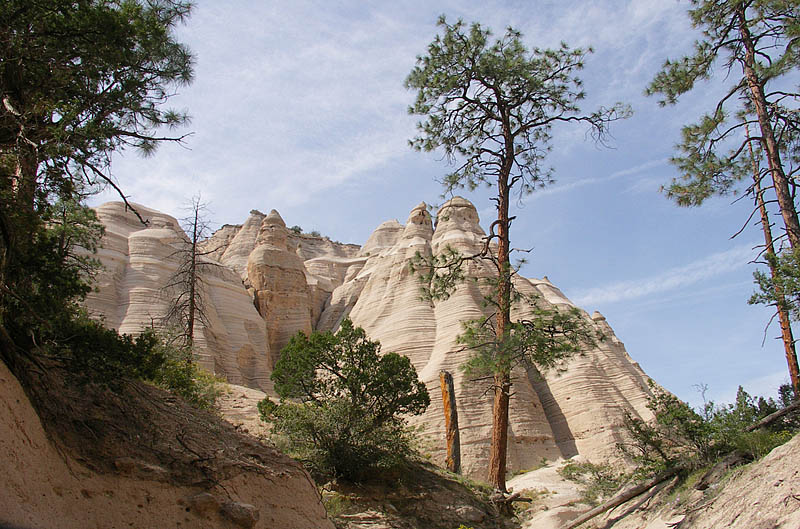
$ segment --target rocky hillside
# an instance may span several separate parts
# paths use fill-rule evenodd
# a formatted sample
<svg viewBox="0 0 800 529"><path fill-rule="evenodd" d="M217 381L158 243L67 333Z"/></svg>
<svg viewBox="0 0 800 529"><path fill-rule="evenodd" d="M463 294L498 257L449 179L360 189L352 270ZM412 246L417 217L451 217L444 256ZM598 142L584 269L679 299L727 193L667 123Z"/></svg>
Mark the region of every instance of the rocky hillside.
<svg viewBox="0 0 800 529"><path fill-rule="evenodd" d="M582 526L588 529L720 529L800 529L800 435L796 435L792 440L776 448L760 461L733 470L720 482L703 492L685 486L681 487L669 484L637 498Z"/></svg>
<svg viewBox="0 0 800 529"><path fill-rule="evenodd" d="M215 315L207 328L196 329L201 363L234 382L270 391L268 376L280 350L297 331L334 329L347 316L382 343L384 351L393 351L409 356L433 397L433 405L418 421L426 435L426 450L438 461L444 460L444 422L438 372L444 369L454 374L464 470L482 476L486 465L491 427L491 403L481 383L465 380L460 368L469 354L456 344L462 321L483 315L482 292L474 282L464 282L447 301L430 302L421 300L419 280L408 268L416 252L427 256L449 246L470 254L481 248L484 235L474 206L463 198L454 198L439 210L435 227L423 203L412 210L405 225L395 220L381 224L361 248L289 231L276 210L266 215L254 210L242 225L225 225L205 243L213 258L223 265L207 277L209 300ZM629 356L601 314L583 315L607 339L570 361L563 374L516 371L509 437L509 469L529 468L542 460L581 454L595 461L613 456L624 411L646 418L647 377ZM106 266L97 292L87 301L90 308L119 330L133 332L152 322L164 308L163 289L171 265L168 258L177 239L184 236L172 218L144 208L151 221L146 228L118 202L99 207L98 215L108 228L100 258ZM517 288L552 305L573 306L548 279L518 279ZM486 277L491 271L481 263L470 263L467 272L472 277Z"/></svg>

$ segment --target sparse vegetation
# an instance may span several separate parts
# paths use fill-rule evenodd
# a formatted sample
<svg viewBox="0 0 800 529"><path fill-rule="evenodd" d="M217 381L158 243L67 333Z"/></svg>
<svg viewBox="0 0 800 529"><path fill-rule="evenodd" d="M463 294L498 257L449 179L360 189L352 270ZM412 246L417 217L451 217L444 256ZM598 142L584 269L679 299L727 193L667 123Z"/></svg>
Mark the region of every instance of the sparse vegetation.
<svg viewBox="0 0 800 529"><path fill-rule="evenodd" d="M186 359L190 353L185 350L169 344L167 340L148 329L138 336L121 335L82 313L77 317L64 324L64 329L72 329L71 339L61 342L48 343L40 352L52 358L60 359L68 368L73 379L80 383L98 383L114 389L126 379L138 379L152 383L181 397L193 406L202 409L212 409L224 388L222 380Z"/></svg>
<svg viewBox="0 0 800 529"><path fill-rule="evenodd" d="M758 459L775 447L789 440L798 426L795 420L788 418L777 422L765 429L748 431L750 425L786 405L773 399L753 398L740 387L734 404L722 405L707 402L699 413L667 391L654 387L648 406L656 416L653 422L646 422L627 414L624 422L630 440L618 445L619 449L636 464L636 475L642 477L655 474L668 468L679 467L689 470L710 466L726 455L737 452L747 459Z"/></svg>
<svg viewBox="0 0 800 529"><path fill-rule="evenodd" d="M169 345L162 340L154 348L164 360L150 380L158 386L179 396L196 408L209 410L215 408L217 400L225 390L225 380L205 370L194 362L186 361L192 351L186 351Z"/></svg>
<svg viewBox="0 0 800 529"><path fill-rule="evenodd" d="M593 506L597 505L604 499L609 497L628 481L630 476L623 472L616 471L612 466L605 464L597 464L590 462L574 462L570 461L558 470L559 474L566 479L582 485L581 493L583 502Z"/></svg>

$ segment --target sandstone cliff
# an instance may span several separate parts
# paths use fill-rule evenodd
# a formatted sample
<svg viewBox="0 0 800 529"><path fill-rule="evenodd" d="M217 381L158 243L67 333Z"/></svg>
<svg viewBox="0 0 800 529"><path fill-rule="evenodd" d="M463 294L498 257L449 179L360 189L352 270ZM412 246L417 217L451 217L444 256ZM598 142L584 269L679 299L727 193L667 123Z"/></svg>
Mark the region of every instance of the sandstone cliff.
<svg viewBox="0 0 800 529"><path fill-rule="evenodd" d="M320 329L335 328L344 316L348 316L382 344L384 350L408 355L433 397L429 410L417 422L426 433L429 450L439 462L444 459L444 419L438 379L439 370L451 371L455 382L464 470L468 473L482 475L487 464L491 427L491 399L487 396L485 383L467 380L460 368L470 355L455 343L462 329L461 322L484 315L482 287L474 282L465 282L445 301L430 302L421 299L419 277L410 272L409 265L415 254L440 253L447 245L467 255L476 253L483 244L484 233L473 205L458 196L445 204L437 215L435 230L423 203L413 209L405 226L392 222L382 224L361 251L364 263L355 265L343 284L334 291L318 325ZM607 337L600 345L569 362L563 374L518 371L514 373L514 393L511 404L508 461L509 469L530 468L544 458L568 457L580 453L591 459L601 460L614 456L615 443L620 440L621 422L626 409L636 416L650 416L646 407L647 377L632 360L601 315L587 316L587 320ZM526 294L538 296L544 303L573 306L549 281L518 278L517 288ZM486 277L492 273L485 263L466 263L467 277Z"/></svg>
<svg viewBox="0 0 800 529"><path fill-rule="evenodd" d="M177 266L175 255L177 246L186 236L175 218L139 205L134 207L149 222L146 226L120 202L111 202L96 208L97 216L106 228L97 256L104 268L97 277L96 290L87 297L90 312L104 319L106 324L124 333L137 333L152 325L158 326L166 313L172 293L164 290ZM197 322L195 330L196 356L200 365L227 378L232 383L267 389L272 387L269 378L269 346L265 323L253 306L252 298L244 288L238 275L225 266L206 266L201 269L201 280L204 284L206 312L210 326Z"/></svg>
<svg viewBox="0 0 800 529"><path fill-rule="evenodd" d="M491 425L491 402L484 383L466 380L460 368L470 354L455 343L463 321L484 315L482 287L474 281L463 282L448 300L432 302L421 299L419 279L408 267L415 255L437 253L449 246L470 255L483 245L484 232L473 204L457 196L437 213L435 228L424 202L412 210L405 225L393 220L380 225L361 248L290 232L276 210L267 215L255 210L242 225L225 225L208 240L205 247L217 261L232 269L218 283L236 296L235 309L231 293L225 304L227 314L241 311L241 322L250 325L242 332L235 316L221 321L223 330L256 350L249 364L237 361L243 355L221 340L205 340L205 362L234 382L270 391L265 378L282 347L296 331L334 330L346 316L382 343L382 348L409 356L432 395L433 403L425 415L416 420L425 434L427 449L438 462L444 459L444 421L438 381L439 370L451 371L455 379L464 468L467 473L482 475L487 462ZM625 411L646 418L647 377L630 357L601 314L584 315L587 321L606 336L605 341L571 360L562 374L515 371L509 438L509 470L527 468L541 461L579 454L596 461L613 456ZM154 221L144 229L112 203L97 210L102 220L110 225L100 258L107 266L98 291L88 305L121 330L133 331L149 323L154 304L143 300L159 289L158 283L167 273L164 257L177 228L174 219L148 210ZM548 279L517 279L517 289L550 305L573 306ZM492 271L481 261L466 263L467 277L487 277ZM216 336L224 332L213 328L202 332ZM258 336L249 329L260 324Z"/></svg>

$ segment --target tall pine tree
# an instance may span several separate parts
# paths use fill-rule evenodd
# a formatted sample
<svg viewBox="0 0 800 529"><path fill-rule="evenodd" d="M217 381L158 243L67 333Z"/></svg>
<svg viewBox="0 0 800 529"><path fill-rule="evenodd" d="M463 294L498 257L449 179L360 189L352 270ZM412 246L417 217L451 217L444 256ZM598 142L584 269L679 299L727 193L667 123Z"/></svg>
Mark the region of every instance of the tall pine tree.
<svg viewBox="0 0 800 529"><path fill-rule="evenodd" d="M511 263L510 229L513 221L510 210L512 192L523 196L551 182L551 171L543 167L553 126L571 122L587 124L597 139L605 137L610 122L626 116L630 110L620 104L588 114L581 113L578 102L585 97L580 79L576 75L590 50L570 49L565 43L558 49L526 49L519 32L509 28L501 38L492 41L490 31L475 23L467 27L461 20L450 25L443 15L438 22L444 34L437 35L406 80L406 88L416 90L416 100L409 112L426 117L417 125L421 134L410 142L418 150L430 151L441 149L456 168L443 180L446 192L465 186L471 189L483 184L495 189L496 220L492 223L482 253L471 257L490 260L496 271L495 295L489 301L494 310L494 320L480 329L491 329L492 338L487 342L475 328L464 337L466 343L476 340L491 345L478 351L479 361L492 373L494 394L492 441L488 481L499 490L505 492L506 455L512 367L520 360L518 353L533 361L538 354L540 360L567 352L570 332L556 332L560 339L537 348L535 336L522 331L536 331L537 323L526 326L511 319L514 270ZM451 272L450 282L437 293L446 296L463 255L442 255L433 266Z"/></svg>
<svg viewBox="0 0 800 529"><path fill-rule="evenodd" d="M800 60L797 43L800 32L800 2L793 0L692 0L689 15L694 26L702 31L702 38L695 43L693 53L674 61L669 59L645 91L648 95L661 94L661 105L675 104L680 96L692 90L698 81L707 80L720 69L729 84L715 106L695 124L684 127L682 142L678 145L679 155L672 159L681 174L666 187L667 196L684 206L701 205L708 197L733 193L741 181L750 182L752 175L751 145L755 142L766 159L770 185L762 185L758 176L759 190L748 184L747 191L762 198L766 191L774 193L785 231L766 244L766 249L779 240L787 240L789 253L800 252L800 224L794 197L794 178L798 170L797 158L800 123L797 113L800 97L787 74L796 73ZM800 391L800 380L793 340L784 328L783 336L790 376L796 392ZM752 135L746 132L748 126L759 133Z"/></svg>

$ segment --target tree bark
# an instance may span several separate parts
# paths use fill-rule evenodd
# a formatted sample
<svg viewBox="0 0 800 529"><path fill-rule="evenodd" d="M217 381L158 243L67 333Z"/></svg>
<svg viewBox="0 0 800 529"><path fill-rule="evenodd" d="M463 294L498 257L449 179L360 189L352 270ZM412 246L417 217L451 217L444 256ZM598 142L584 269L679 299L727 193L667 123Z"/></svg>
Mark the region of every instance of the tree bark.
<svg viewBox="0 0 800 529"><path fill-rule="evenodd" d="M440 371L440 382L442 393L446 433L446 442L447 456L446 463L448 470L454 473L461 473L460 445L460 439L458 423L458 417L453 378L449 372L445 371Z"/></svg>
<svg viewBox="0 0 800 529"><path fill-rule="evenodd" d="M776 256L768 214L763 196L763 191L760 184L761 180L759 168L752 148L752 144L748 143L753 168L754 190L761 217L762 229L764 234L767 260L773 282L776 301L776 307L779 319L783 343L795 399L800 398L800 378L798 368L798 363L789 314L787 309L783 290L776 280L778 275L774 260ZM747 136L749 140L749 128L746 128Z"/></svg>
<svg viewBox="0 0 800 529"><path fill-rule="evenodd" d="M506 470L509 415L510 376L505 373L498 373L494 375L495 393L493 407L493 423L490 460L489 465L489 483L499 491L506 493Z"/></svg>
<svg viewBox="0 0 800 529"><path fill-rule="evenodd" d="M498 281L496 327L495 331L496 341L494 384L493 420L492 436L488 480L499 491L506 493L506 472L510 390L511 386L510 366L504 346L510 322L511 283L509 250L510 246L509 230L510 226L509 213L510 194L509 177L513 163L514 143L507 120L504 120L503 127L506 138L506 156L502 163L498 181L497 209L498 213L498 250L496 263L498 271Z"/></svg>
<svg viewBox="0 0 800 529"><path fill-rule="evenodd" d="M785 173L782 166L779 149L769 117L768 106L761 81L755 70L755 46L747 22L745 9L742 5L737 11L741 39L745 55L742 66L751 96L758 120L776 195L790 243L792 249L800 249L800 223Z"/></svg>

